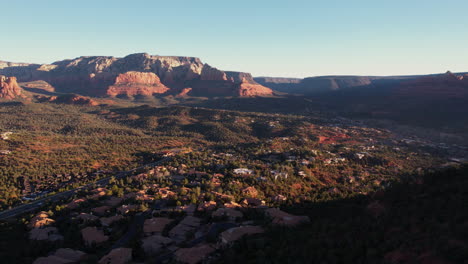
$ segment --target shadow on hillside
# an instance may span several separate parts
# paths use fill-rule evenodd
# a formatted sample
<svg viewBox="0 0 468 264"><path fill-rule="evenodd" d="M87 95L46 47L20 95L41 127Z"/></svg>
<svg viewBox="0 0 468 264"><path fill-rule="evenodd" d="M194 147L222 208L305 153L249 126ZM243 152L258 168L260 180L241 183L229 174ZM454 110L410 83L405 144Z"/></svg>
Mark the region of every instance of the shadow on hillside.
<svg viewBox="0 0 468 264"><path fill-rule="evenodd" d="M234 111L253 112L275 113L288 114L304 114L313 111L322 111L322 106L321 102L309 99L302 96L283 96L281 97L263 97L241 98L217 98L196 103L187 103L182 105L197 107L202 107L214 109L232 110Z"/></svg>
<svg viewBox="0 0 468 264"><path fill-rule="evenodd" d="M38 94L42 95L53 96L58 96L62 94L63 93L61 93L46 91L43 89L35 88L23 87L24 90L29 92Z"/></svg>
<svg viewBox="0 0 468 264"><path fill-rule="evenodd" d="M390 187L386 191L346 198L346 194L321 193L316 197L317 202L304 203L285 206L282 209L296 215L309 215L311 222L296 228L273 228L263 236L244 240L222 254L222 263L465 263L468 258L468 211L466 207L468 200L468 165L458 169L452 168L418 177L412 177ZM335 201L319 202L334 197Z"/></svg>

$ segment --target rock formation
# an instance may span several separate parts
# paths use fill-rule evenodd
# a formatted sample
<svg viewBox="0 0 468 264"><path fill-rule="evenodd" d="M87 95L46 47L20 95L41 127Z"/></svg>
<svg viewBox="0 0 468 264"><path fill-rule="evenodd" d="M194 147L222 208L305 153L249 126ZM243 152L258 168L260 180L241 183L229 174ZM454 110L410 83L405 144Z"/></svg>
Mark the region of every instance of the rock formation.
<svg viewBox="0 0 468 264"><path fill-rule="evenodd" d="M8 99L11 100L20 97L24 97L24 95L22 95L22 90L20 86L18 85L16 77L8 77L0 75L0 98Z"/></svg>
<svg viewBox="0 0 468 264"><path fill-rule="evenodd" d="M91 98L78 95L74 94L65 94L67 95L51 96L49 96L51 97L39 95L34 97L40 102L50 102L62 104L84 105L89 106L95 106L99 105L99 103Z"/></svg>
<svg viewBox="0 0 468 264"><path fill-rule="evenodd" d="M268 96L273 95L273 91L269 88L263 86L254 81L253 77L249 73L222 71L205 64L201 73L200 78L198 81L193 82L192 87L192 95L207 96L239 96L243 97L262 96Z"/></svg>
<svg viewBox="0 0 468 264"><path fill-rule="evenodd" d="M0 74L16 75L21 82L43 80L55 87L58 92L73 93L95 96L112 96L125 95L129 96L168 93L176 94L184 92L184 88L192 88L191 95L216 96L258 96L271 95L273 91L255 82L249 73L225 72L202 63L200 59L192 57L156 56L143 53L139 53L120 58L102 56L86 57L81 57L69 60L58 61L52 64L41 65L35 64L17 64L5 62L0 62Z"/></svg>
<svg viewBox="0 0 468 264"><path fill-rule="evenodd" d="M188 87L187 88L183 88L181 92L180 93L175 96L177 97L183 97L188 96L188 95L192 90L192 88Z"/></svg>
<svg viewBox="0 0 468 264"><path fill-rule="evenodd" d="M170 89L163 84L161 82L159 78L155 73L149 72L141 72L132 71L124 73L118 75L115 80L115 83L107 89L107 95L112 96L123 95L130 96L141 95L150 96L154 94L161 94L166 92Z"/></svg>

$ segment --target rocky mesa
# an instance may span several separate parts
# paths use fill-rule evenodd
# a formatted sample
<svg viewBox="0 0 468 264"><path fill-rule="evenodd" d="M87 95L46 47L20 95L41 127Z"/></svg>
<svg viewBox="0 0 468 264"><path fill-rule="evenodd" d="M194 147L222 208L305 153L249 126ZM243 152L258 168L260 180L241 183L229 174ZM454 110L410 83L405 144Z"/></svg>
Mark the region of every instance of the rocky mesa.
<svg viewBox="0 0 468 264"><path fill-rule="evenodd" d="M121 95L132 96L141 95L148 96L156 94L172 94L176 95L187 90L186 88L192 88L190 96L266 96L274 94L272 90L255 82L251 75L247 73L222 71L201 62L199 58L189 57L150 55L146 53L137 53L121 58L102 56L79 57L74 59L60 61L42 65L36 64L14 63L4 62L0 64L0 74L17 76L19 81L26 82L41 80L46 82L55 87L57 92L66 93L74 93L91 96L117 96Z"/></svg>

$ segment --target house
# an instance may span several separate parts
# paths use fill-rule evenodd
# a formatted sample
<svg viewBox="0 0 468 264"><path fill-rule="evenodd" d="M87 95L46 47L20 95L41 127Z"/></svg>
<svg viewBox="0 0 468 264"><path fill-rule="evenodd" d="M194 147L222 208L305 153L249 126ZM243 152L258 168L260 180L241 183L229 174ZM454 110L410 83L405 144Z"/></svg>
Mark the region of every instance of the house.
<svg viewBox="0 0 468 264"><path fill-rule="evenodd" d="M259 233L264 233L264 229L262 227L258 226L251 226L247 225L245 226L235 227L227 230L221 233L220 237L222 245L223 244L229 244L241 238L246 235L258 234Z"/></svg>
<svg viewBox="0 0 468 264"><path fill-rule="evenodd" d="M123 205L119 207L118 206L117 211L123 215L124 214L126 214L130 212L130 211L134 211L138 209L138 205Z"/></svg>
<svg viewBox="0 0 468 264"><path fill-rule="evenodd" d="M242 190L242 193L247 197L256 198L258 196L258 192L255 188L255 187L250 186Z"/></svg>
<svg viewBox="0 0 468 264"><path fill-rule="evenodd" d="M206 201L204 202L199 204L197 211L211 211L215 209L217 205L215 201Z"/></svg>
<svg viewBox="0 0 468 264"><path fill-rule="evenodd" d="M31 219L29 225L28 223L28 228L32 229L33 228L38 228L53 224L54 222L55 224L55 220L51 219L47 213L42 211L43 212L38 213L38 215L37 215Z"/></svg>
<svg viewBox="0 0 468 264"><path fill-rule="evenodd" d="M162 233L162 232L166 226L172 222L173 222L173 220L168 218L162 217L155 217L157 218L146 219L144 223L143 230L145 234L146 235L150 235L158 233Z"/></svg>
<svg viewBox="0 0 468 264"><path fill-rule="evenodd" d="M191 232L195 231L200 225L201 219L191 216L186 216L180 223L170 230L169 235L170 238L177 242L181 242L185 240L188 233Z"/></svg>
<svg viewBox="0 0 468 264"><path fill-rule="evenodd" d="M104 200L104 204L111 207L115 207L119 205L123 200L123 199L118 197L112 196L111 198L105 201Z"/></svg>
<svg viewBox="0 0 468 264"><path fill-rule="evenodd" d="M88 197L88 198L92 200L96 200L106 195L106 191L108 191L104 188L99 188L97 189L92 191L93 194Z"/></svg>
<svg viewBox="0 0 468 264"><path fill-rule="evenodd" d="M169 190L169 187L164 187L166 188L159 188L157 191L157 192L161 197L162 198L166 198L172 196L176 195L175 194L174 192Z"/></svg>
<svg viewBox="0 0 468 264"><path fill-rule="evenodd" d="M216 250L214 246L209 244L200 244L200 245L190 248L182 248L178 249L175 253L175 257L178 262L189 264L195 264L200 262L205 259L205 258Z"/></svg>
<svg viewBox="0 0 468 264"><path fill-rule="evenodd" d="M85 213L81 213L76 217L79 219L83 221L84 222L92 222L98 219L98 217L97 216Z"/></svg>
<svg viewBox="0 0 468 264"><path fill-rule="evenodd" d="M32 240L46 241L54 241L63 240L63 236L59 234L58 228L54 227L46 227L44 228L35 228L31 230L29 234L29 238Z"/></svg>
<svg viewBox="0 0 468 264"><path fill-rule="evenodd" d="M246 168L237 168L233 170L234 174L241 175L250 175L254 173L254 171Z"/></svg>
<svg viewBox="0 0 468 264"><path fill-rule="evenodd" d="M74 250L69 248L60 248L52 254L46 257L40 257L33 262L33 264L54 264L75 263L79 263L83 261L86 255L87 254L83 252L78 250Z"/></svg>
<svg viewBox="0 0 468 264"><path fill-rule="evenodd" d="M355 155L354 156L358 159L360 160L364 158L366 155L365 153L355 153Z"/></svg>
<svg viewBox="0 0 468 264"><path fill-rule="evenodd" d="M113 224L113 223L121 220L125 218L121 215L113 215L115 216L108 217L104 217L100 218L101 225L107 227Z"/></svg>
<svg viewBox="0 0 468 264"><path fill-rule="evenodd" d="M132 259L132 249L130 248L117 248L115 249L114 249L108 254L104 256L99 260L98 264L124 264L129 263Z"/></svg>
<svg viewBox="0 0 468 264"><path fill-rule="evenodd" d="M286 201L287 199L286 197L280 194L278 195L277 195L273 197L272 198L273 201L278 202Z"/></svg>
<svg viewBox="0 0 468 264"><path fill-rule="evenodd" d="M241 206L241 205L235 202L231 201L232 202L226 203L223 205L225 208L240 208Z"/></svg>
<svg viewBox="0 0 468 264"><path fill-rule="evenodd" d="M265 201L255 198L246 198L242 201L242 205L247 206L261 206L265 205Z"/></svg>
<svg viewBox="0 0 468 264"><path fill-rule="evenodd" d="M14 133L12 132L4 132L0 134L0 138L3 140L9 140L11 135Z"/></svg>
<svg viewBox="0 0 468 264"><path fill-rule="evenodd" d="M108 206L102 206L94 208L91 211L95 214L99 216L104 216L111 208Z"/></svg>
<svg viewBox="0 0 468 264"><path fill-rule="evenodd" d="M235 220L243 217L243 213L241 211L233 209L234 208L219 208L214 212L212 213L212 217L224 217L224 216L231 220Z"/></svg>
<svg viewBox="0 0 468 264"><path fill-rule="evenodd" d="M272 224L276 225L289 226L295 226L304 223L310 222L310 220L308 216L297 216L286 213L277 208L270 208L265 211L266 215L270 217L272 220Z"/></svg>
<svg viewBox="0 0 468 264"><path fill-rule="evenodd" d="M279 178L287 179L288 177L288 173L284 172L280 172L275 170L270 171L271 174L274 178L276 180Z"/></svg>
<svg viewBox="0 0 468 264"><path fill-rule="evenodd" d="M198 207L194 204L188 204L190 205L178 206L174 209L178 211L182 211L184 212L188 215L193 215L197 208Z"/></svg>
<svg viewBox="0 0 468 264"><path fill-rule="evenodd" d="M171 239L167 237L165 237L161 235L153 235L142 240L142 247L146 254L149 255L156 255L160 253L166 247L174 243L175 242Z"/></svg>
<svg viewBox="0 0 468 264"><path fill-rule="evenodd" d="M86 246L93 246L93 245L102 243L108 241L109 237L103 234L105 233L101 230L99 230L95 227L87 227L83 229L82 228L81 233L84 242Z"/></svg>

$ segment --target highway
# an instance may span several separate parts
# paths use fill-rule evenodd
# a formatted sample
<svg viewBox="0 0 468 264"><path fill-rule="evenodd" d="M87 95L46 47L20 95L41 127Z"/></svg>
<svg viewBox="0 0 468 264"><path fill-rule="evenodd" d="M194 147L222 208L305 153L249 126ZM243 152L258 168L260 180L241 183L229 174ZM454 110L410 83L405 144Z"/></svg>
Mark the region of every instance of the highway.
<svg viewBox="0 0 468 264"><path fill-rule="evenodd" d="M106 186L109 182L112 177L115 177L115 179L121 179L133 174L137 170L143 169L160 165L165 162L171 159L171 157L167 157L158 161L148 164L139 167L128 171L120 172L115 175L110 176L77 188L59 193L46 197L42 198L30 203L22 205L0 212L0 220L3 220L15 217L21 214L39 209L44 203L51 202L55 202L60 200L64 198L68 198L72 196L81 190L86 189L94 185L101 186Z"/></svg>

